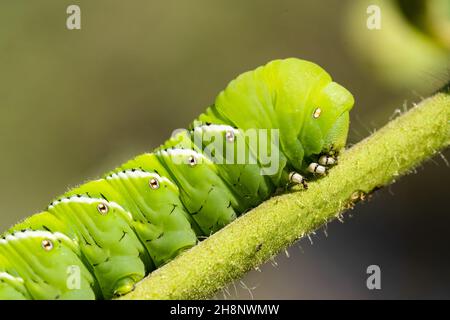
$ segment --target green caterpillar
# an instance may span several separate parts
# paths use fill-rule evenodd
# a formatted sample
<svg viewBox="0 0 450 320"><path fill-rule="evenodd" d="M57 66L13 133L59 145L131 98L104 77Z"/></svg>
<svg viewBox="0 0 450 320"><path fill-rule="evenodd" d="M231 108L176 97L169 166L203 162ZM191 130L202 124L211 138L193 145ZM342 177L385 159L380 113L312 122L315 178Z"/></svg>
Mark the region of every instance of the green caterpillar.
<svg viewBox="0 0 450 320"><path fill-rule="evenodd" d="M136 283L148 273L166 263L185 250L195 245L200 237L206 237L220 229L240 215L269 197L280 187L293 183L307 185L304 179L325 173L327 166L335 163L337 154L345 145L349 123L349 112L354 102L352 95L336 82L319 66L308 61L292 58L284 60L276 60L254 70L244 73L234 80L218 96L213 104L193 122L189 129L179 132L154 151L137 157L99 179L77 187L58 198L43 212L30 216L4 233L0 241L0 299L107 299L130 292ZM277 132L276 139L267 143L263 135L252 141L247 131L264 129ZM268 165L261 152L262 146L267 147L276 161L275 170L262 172ZM230 152L235 163L219 162L215 158L229 156ZM214 136L216 141L214 149L205 137ZM235 161L242 151L246 153L244 162Z"/></svg>

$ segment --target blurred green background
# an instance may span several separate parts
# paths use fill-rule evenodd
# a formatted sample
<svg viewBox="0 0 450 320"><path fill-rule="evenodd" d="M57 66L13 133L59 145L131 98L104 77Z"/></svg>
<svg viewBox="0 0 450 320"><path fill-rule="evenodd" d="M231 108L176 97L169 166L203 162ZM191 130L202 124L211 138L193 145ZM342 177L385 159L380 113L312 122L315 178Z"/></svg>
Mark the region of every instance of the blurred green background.
<svg viewBox="0 0 450 320"><path fill-rule="evenodd" d="M130 1L106 0L86 1L32 1L16 0L0 2L0 229L4 230L22 218L42 209L56 196L70 187L95 177L140 153L148 151L162 143L174 129L184 127L209 105L220 90L238 74L277 58L298 57L316 62L354 94L357 103L351 115L350 144L355 143L386 123L396 110L420 100L450 79L450 6L448 0L410 1L300 1L276 0L242 1L208 0ZM225 293L226 298L287 298L450 298L450 253L448 249L450 228L448 199L450 170L441 157L436 157L397 184L376 194L371 202L356 207L342 225L336 221L328 226L328 240L320 230L313 239L314 246L306 239L289 249L289 259L283 254L276 258L277 266L269 263L262 267L262 272L252 272ZM369 291L366 287L366 267L371 264L380 265L382 274L382 290ZM66 7L75 3L81 7L81 30L67 30L66 25ZM366 26L368 4L377 4L381 10L381 30L369 30Z"/></svg>

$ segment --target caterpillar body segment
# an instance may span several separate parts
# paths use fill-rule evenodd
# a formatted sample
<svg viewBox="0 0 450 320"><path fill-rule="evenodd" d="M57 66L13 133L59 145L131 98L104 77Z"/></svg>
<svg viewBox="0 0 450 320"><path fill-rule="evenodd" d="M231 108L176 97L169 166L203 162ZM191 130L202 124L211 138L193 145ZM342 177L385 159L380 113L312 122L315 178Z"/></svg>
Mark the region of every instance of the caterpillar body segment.
<svg viewBox="0 0 450 320"><path fill-rule="evenodd" d="M191 134L194 141L200 141L201 147L204 153L209 155L208 157L214 159L219 176L226 182L229 187L242 201L245 208L256 206L262 201L268 198L275 190L275 185L269 175L261 175L261 169L262 165L259 161L257 151L252 145L247 142L248 139L243 131L226 125L199 125L193 129ZM221 141L210 143L213 137L221 137ZM257 145L256 138L252 144Z"/></svg>
<svg viewBox="0 0 450 320"><path fill-rule="evenodd" d="M276 60L236 78L218 96L213 104L190 125L189 129L178 133L152 152L140 155L98 179L83 184L55 199L45 211L32 215L5 232L0 240L0 299L107 299L129 292L146 274L168 262L203 238L219 230L242 214L271 196L277 188L293 183L306 185L306 179L326 173L327 166L335 165L337 153L345 146L349 122L349 111L353 105L353 97L347 90L338 84L319 66L307 61L292 58L284 60ZM276 160L275 167L269 160Z"/></svg>
<svg viewBox="0 0 450 320"><path fill-rule="evenodd" d="M1 299L21 298L28 299L94 299L98 289L94 278L81 259L81 254L76 243L64 235L58 232L38 231L21 231L8 235L0 241L0 273L2 274L0 284ZM71 280L67 275L69 268L77 270L78 276L73 287L67 282Z"/></svg>

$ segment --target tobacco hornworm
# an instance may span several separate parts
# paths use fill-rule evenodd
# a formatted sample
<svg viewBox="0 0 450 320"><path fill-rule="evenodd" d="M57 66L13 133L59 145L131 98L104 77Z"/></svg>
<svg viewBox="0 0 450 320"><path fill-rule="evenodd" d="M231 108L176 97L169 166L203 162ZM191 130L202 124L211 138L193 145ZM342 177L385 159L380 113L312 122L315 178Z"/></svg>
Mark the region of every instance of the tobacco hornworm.
<svg viewBox="0 0 450 320"><path fill-rule="evenodd" d="M238 216L272 195L278 187L291 183L301 183L306 185L304 176L325 173L326 167L334 163L337 152L345 146L349 122L349 111L353 105L353 97L346 89L334 82L322 68L312 62L292 58L284 60L276 60L236 78L218 96L213 104L193 122L189 129L180 132L152 152L138 156L97 180L92 181L75 188L58 198L43 212L30 216L4 233L0 241L0 299L80 299L109 298L129 292L145 275L176 257L179 253L195 245L200 237L208 236L232 221ZM264 172L267 162L260 149L267 147L278 162L274 170ZM263 129L277 132L275 141L268 142L259 132ZM206 137L215 137L215 148L211 148ZM231 155L231 161L219 162L217 158ZM256 129L256 140L246 133ZM244 162L235 160L245 153Z"/></svg>

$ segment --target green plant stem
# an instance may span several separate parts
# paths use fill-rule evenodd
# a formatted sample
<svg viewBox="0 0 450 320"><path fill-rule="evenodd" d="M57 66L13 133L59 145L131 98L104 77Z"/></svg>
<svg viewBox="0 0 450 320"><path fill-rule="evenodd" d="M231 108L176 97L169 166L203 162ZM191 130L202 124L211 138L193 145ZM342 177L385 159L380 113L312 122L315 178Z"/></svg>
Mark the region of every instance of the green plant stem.
<svg viewBox="0 0 450 320"><path fill-rule="evenodd" d="M423 101L411 110L389 123L380 130L343 153L339 159L339 164L332 168L327 176L309 184L309 189L273 197L196 246L180 255L171 262L155 271L137 285L135 290L122 298L129 299L190 299L207 298L232 281L241 277L248 271L263 263L300 238L337 217L374 190L392 183L402 175L406 174L423 161L448 146L450 142L450 96L448 92L437 94Z"/></svg>

